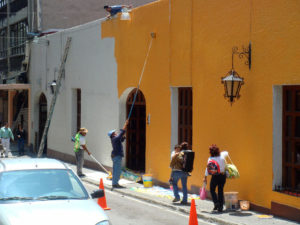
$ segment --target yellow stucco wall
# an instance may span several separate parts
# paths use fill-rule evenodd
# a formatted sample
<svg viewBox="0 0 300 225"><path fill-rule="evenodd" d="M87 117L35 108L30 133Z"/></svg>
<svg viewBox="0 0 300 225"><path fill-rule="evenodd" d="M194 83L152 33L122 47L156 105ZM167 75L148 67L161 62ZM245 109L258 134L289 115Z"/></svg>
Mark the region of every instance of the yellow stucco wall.
<svg viewBox="0 0 300 225"><path fill-rule="evenodd" d="M116 43L115 54L118 65L118 80L119 96L129 87L137 86L150 39L150 32L156 32L158 36L154 40L142 82L141 89L146 99L147 115L151 113L151 124L147 125L146 154L146 172L150 170L156 179L167 182L170 172L169 167L171 131L171 86L193 86L193 149L196 153L195 167L187 186L201 186L208 155L208 146L214 142L222 149L228 150L232 159L239 169L241 176L238 180L227 180L225 191L239 191L239 199L247 199L257 205L270 208L272 201L300 208L299 198L277 193L272 191L273 166L272 162L273 146L273 85L300 84L300 6L299 1L271 0L264 1L256 0L241 1L237 0L161 0L133 10L131 13L132 21L122 21L115 19L102 23L102 38L115 37ZM251 70L244 64L246 60L234 57L235 70L246 80L241 90L241 98L231 105L224 97L224 90L220 80L231 68L231 50L233 46L241 47L248 45L251 40L253 53Z"/></svg>

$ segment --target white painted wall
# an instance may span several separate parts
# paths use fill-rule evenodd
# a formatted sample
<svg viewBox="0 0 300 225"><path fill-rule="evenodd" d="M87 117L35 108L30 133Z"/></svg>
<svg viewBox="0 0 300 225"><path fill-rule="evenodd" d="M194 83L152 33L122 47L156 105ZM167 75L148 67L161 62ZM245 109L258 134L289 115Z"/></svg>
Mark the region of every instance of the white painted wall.
<svg viewBox="0 0 300 225"><path fill-rule="evenodd" d="M74 89L81 88L81 126L86 127L89 131L87 137L87 146L91 153L104 165L111 166L112 164L110 157L112 147L109 139L107 135L108 130L119 128L119 104L117 84L117 67L114 55L114 39L111 38L101 39L101 22L104 20L98 20L57 33L39 39L38 43L32 43L30 67L30 81L32 85L32 110L31 115L33 119L32 129L33 133L38 131L38 105L39 97L42 92L47 96L49 112L52 95L50 92L49 83L58 76L58 72L67 37L72 37L72 41L65 68L65 77L62 81L62 85L57 100L48 135L48 148L64 153L73 155L73 143L70 141L73 134L74 124L76 120L74 110L76 100ZM49 45L46 44L49 39ZM33 143L33 137L31 141Z"/></svg>

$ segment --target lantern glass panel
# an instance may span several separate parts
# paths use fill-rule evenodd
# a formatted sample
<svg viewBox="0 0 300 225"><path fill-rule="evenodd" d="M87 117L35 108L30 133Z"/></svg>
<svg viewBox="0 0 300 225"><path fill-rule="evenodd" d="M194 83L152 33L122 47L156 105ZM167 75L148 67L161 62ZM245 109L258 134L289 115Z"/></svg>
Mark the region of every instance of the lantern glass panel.
<svg viewBox="0 0 300 225"><path fill-rule="evenodd" d="M223 82L225 83L225 93L226 97L229 97L231 95L232 83L231 81L227 81Z"/></svg>
<svg viewBox="0 0 300 225"><path fill-rule="evenodd" d="M232 82L233 84L233 90L232 95L233 97L237 97L239 89L240 83L240 81L234 81Z"/></svg>

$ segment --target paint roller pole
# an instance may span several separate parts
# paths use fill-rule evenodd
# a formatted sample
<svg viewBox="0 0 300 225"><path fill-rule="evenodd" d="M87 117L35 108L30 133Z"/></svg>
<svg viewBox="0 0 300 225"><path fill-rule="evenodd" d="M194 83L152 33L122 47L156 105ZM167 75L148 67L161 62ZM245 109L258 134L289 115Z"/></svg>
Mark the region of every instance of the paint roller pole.
<svg viewBox="0 0 300 225"><path fill-rule="evenodd" d="M155 37L156 39L156 33L152 32L150 34L152 38L151 38L149 46L146 57L144 63L141 74L137 88L134 96L133 103L132 103L130 111L128 115L128 119L126 120L129 120L131 116L133 109L136 99L137 95L141 82L144 72L148 59L149 54L152 46L152 42Z"/></svg>
<svg viewBox="0 0 300 225"><path fill-rule="evenodd" d="M105 168L91 153L89 155L102 169L108 174L109 174L111 173L107 170Z"/></svg>

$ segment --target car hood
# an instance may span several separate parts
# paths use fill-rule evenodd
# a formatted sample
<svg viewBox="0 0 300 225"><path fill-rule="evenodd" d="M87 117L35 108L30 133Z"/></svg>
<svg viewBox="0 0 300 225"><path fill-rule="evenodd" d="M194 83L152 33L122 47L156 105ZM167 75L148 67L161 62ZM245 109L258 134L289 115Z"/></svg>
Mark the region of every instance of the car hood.
<svg viewBox="0 0 300 225"><path fill-rule="evenodd" d="M53 200L49 201L44 201L22 202L0 204L0 224L3 225L54 225L52 224L61 225L71 224L74 225L83 225L81 224L90 225L94 225L99 222L108 219L101 207L96 204L93 200Z"/></svg>

